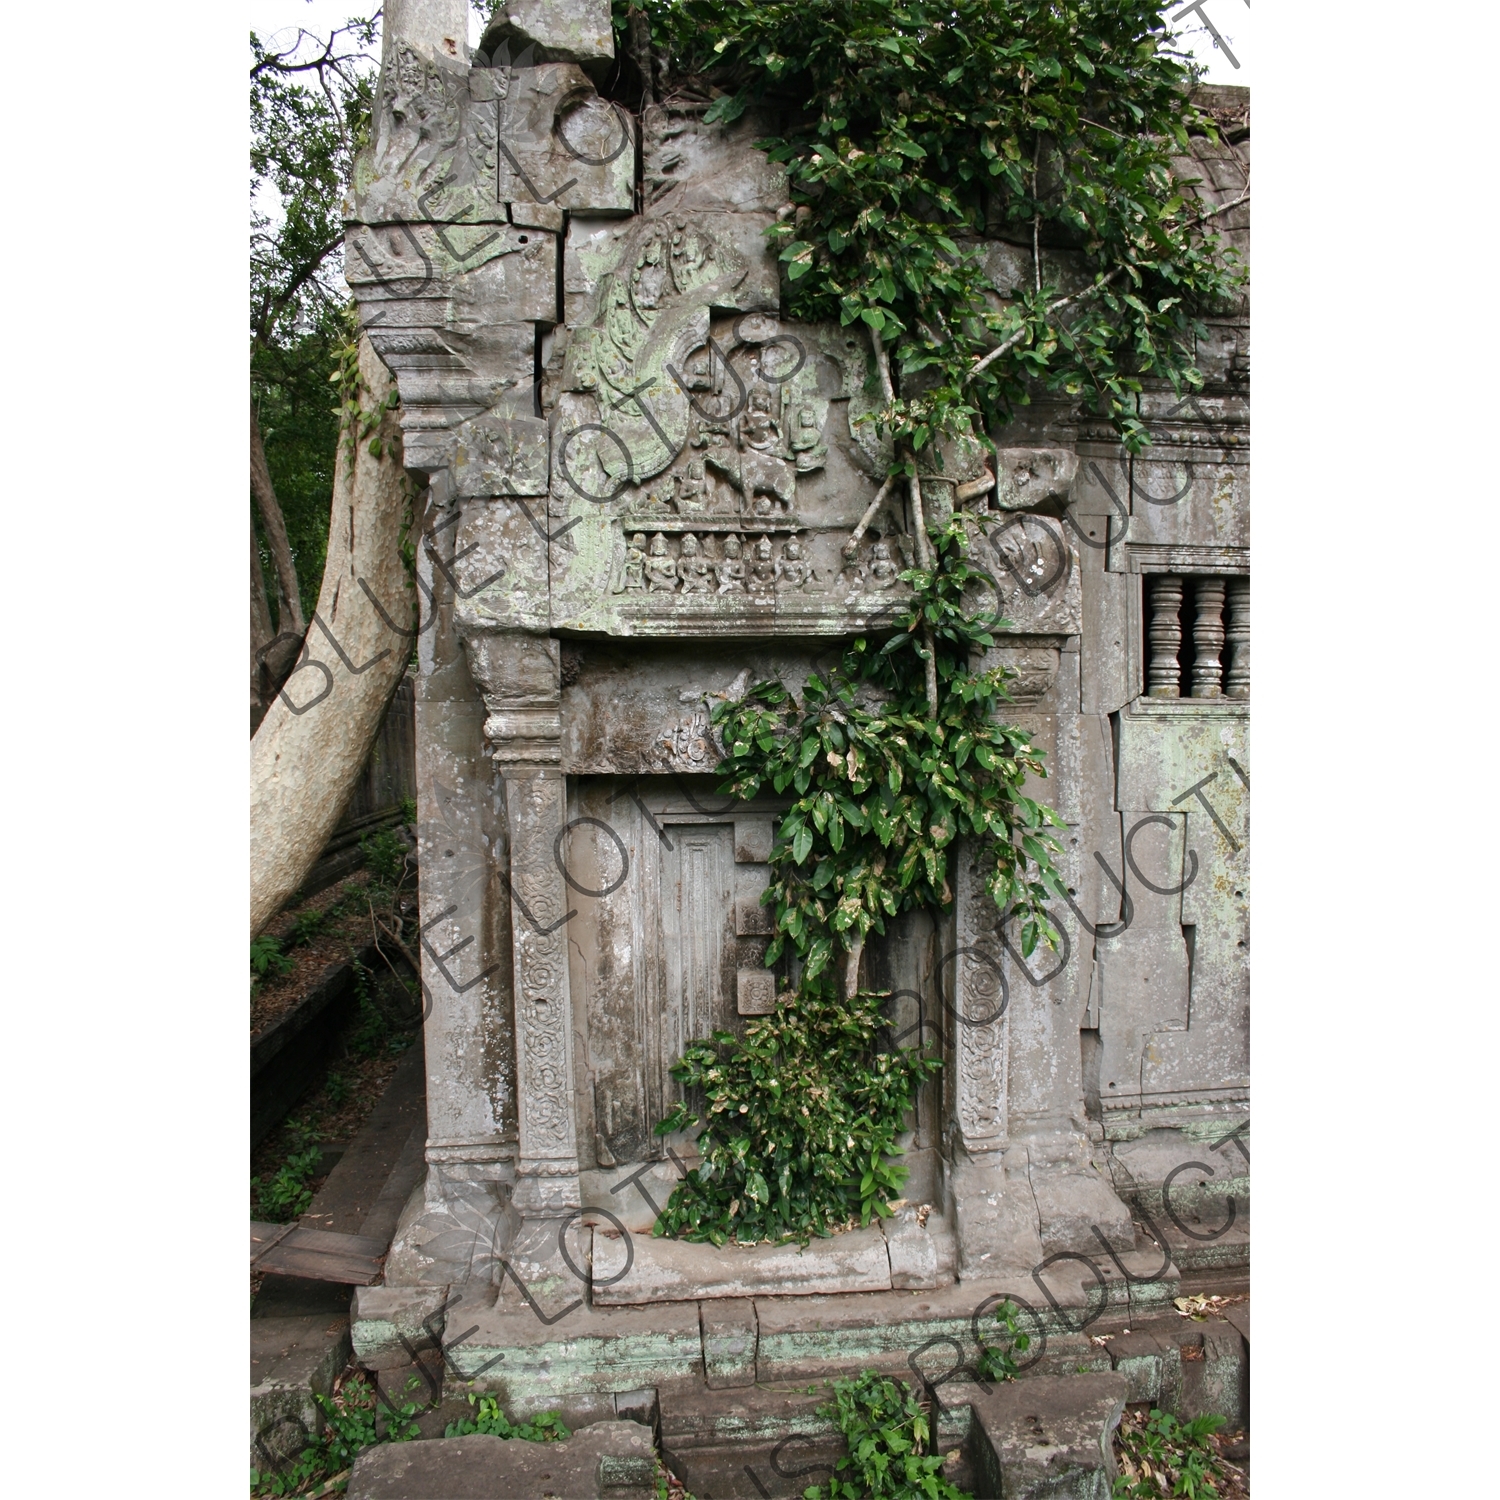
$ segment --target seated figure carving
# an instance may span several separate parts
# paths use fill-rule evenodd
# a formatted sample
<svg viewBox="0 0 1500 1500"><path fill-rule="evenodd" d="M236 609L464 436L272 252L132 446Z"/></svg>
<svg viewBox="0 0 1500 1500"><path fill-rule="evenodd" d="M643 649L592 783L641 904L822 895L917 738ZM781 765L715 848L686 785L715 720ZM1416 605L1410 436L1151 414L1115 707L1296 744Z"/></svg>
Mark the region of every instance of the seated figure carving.
<svg viewBox="0 0 1500 1500"><path fill-rule="evenodd" d="M659 532L653 536L645 570L651 592L675 591L678 584L677 561L669 554L665 536Z"/></svg>
<svg viewBox="0 0 1500 1500"><path fill-rule="evenodd" d="M709 593L712 585L709 562L701 555L698 537L689 532L682 539L678 570L682 591L686 593Z"/></svg>
<svg viewBox="0 0 1500 1500"><path fill-rule="evenodd" d="M738 535L731 533L725 539L723 545L724 557L714 566L718 582L718 593L744 592L746 571L742 556L741 542Z"/></svg>

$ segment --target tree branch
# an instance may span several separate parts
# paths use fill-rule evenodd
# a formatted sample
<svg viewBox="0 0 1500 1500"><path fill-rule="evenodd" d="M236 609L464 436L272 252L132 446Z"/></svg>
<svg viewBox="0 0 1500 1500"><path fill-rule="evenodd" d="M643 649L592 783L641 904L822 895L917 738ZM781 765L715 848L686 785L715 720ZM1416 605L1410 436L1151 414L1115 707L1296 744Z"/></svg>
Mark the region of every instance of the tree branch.
<svg viewBox="0 0 1500 1500"><path fill-rule="evenodd" d="M1047 307L1046 313L1049 317L1067 306L1088 300L1101 291L1114 280L1125 267L1121 266L1102 279L1084 290L1056 300ZM1001 356L1023 339L1029 329L1024 325L994 349L976 361L969 371L968 379L973 379Z"/></svg>
<svg viewBox="0 0 1500 1500"><path fill-rule="evenodd" d="M252 394L250 410L251 487L260 512L267 540L276 568L282 608L281 633L305 634L306 626L301 607L299 584L290 548L283 514L275 493L266 458Z"/></svg>

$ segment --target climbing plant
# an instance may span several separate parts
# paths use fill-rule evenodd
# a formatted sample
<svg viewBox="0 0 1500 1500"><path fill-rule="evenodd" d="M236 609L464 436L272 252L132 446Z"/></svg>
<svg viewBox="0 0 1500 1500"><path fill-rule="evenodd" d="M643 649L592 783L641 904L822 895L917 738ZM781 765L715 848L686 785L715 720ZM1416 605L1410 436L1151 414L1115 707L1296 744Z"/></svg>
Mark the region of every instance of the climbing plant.
<svg viewBox="0 0 1500 1500"><path fill-rule="evenodd" d="M1022 792L1028 776L1046 773L1026 734L998 723L1005 672L978 666L1001 621L967 555L991 512L927 515L921 480L957 453L992 446L987 434L1043 389L1109 421L1132 453L1150 443L1136 400L1147 380L1180 392L1203 384L1193 358L1204 315L1233 295L1242 273L1210 226L1217 215L1174 170L1192 131L1214 132L1190 100L1195 73L1171 47L1154 0L642 0L616 0L616 26L637 59L644 16L663 99L708 100L704 121L732 123L753 107L766 132L755 144L786 171L788 201L767 233L784 269L783 308L794 319L862 327L869 340L868 389L882 399L872 419L891 452L888 475L855 534L897 485L907 488L915 564L900 575L912 595L883 644L871 631L799 688L766 681L716 710L726 794L793 794L771 852L769 965L790 954L798 981L741 1044L726 1032L689 1050L673 1075L709 1100L701 1166L676 1188L657 1230L720 1241L729 1233L822 1232L848 1212L852 1165L818 1150L818 1133L877 1077L906 1079L909 1096L936 1064L905 1049L881 1051L863 1030L832 1027L816 1110L770 1110L788 1137L752 1125L762 1105L742 1094L773 1089L808 1036L792 1019L835 1002L824 972L842 965L844 1005L860 1009L859 962L865 939L903 911L949 907L958 841L975 852L990 896L1020 927L1023 954L1058 940L1044 903L1063 892L1053 864L1055 814ZM690 1129L699 1116L685 1103L658 1130ZM885 1210L882 1188L861 1195L861 1219ZM895 1129L885 1129L881 1152L895 1152Z"/></svg>

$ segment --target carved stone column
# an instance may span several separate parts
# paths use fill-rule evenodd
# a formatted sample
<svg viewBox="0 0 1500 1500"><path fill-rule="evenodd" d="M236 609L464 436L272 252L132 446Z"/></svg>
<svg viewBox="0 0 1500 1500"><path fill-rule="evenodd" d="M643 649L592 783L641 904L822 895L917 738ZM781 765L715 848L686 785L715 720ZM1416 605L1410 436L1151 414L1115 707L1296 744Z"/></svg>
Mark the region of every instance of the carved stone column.
<svg viewBox="0 0 1500 1500"><path fill-rule="evenodd" d="M1225 636L1228 647L1228 660L1225 681L1225 696L1232 699L1248 699L1250 695L1250 584L1249 578L1234 578L1228 582L1228 621Z"/></svg>
<svg viewBox="0 0 1500 1500"><path fill-rule="evenodd" d="M1158 575L1151 580L1150 597L1151 620L1148 632L1150 655L1148 670L1148 695L1155 697L1176 698L1180 696L1180 670L1178 654L1182 639L1180 612L1183 596L1182 578L1172 575Z"/></svg>
<svg viewBox="0 0 1500 1500"><path fill-rule="evenodd" d="M515 635L471 635L466 641L471 671L481 686L488 711L484 732L504 778L510 846L503 876L511 896L519 1146L514 1204L524 1215L579 1206L579 1172L567 951L568 892L557 848L566 823L565 783L562 772L559 649L555 638Z"/></svg>
<svg viewBox="0 0 1500 1500"><path fill-rule="evenodd" d="M1212 698L1220 696L1222 671L1220 654L1225 638L1222 616L1225 594L1224 579L1206 577L1198 579L1195 592L1196 615L1193 631L1195 654L1192 671L1192 697L1197 698Z"/></svg>

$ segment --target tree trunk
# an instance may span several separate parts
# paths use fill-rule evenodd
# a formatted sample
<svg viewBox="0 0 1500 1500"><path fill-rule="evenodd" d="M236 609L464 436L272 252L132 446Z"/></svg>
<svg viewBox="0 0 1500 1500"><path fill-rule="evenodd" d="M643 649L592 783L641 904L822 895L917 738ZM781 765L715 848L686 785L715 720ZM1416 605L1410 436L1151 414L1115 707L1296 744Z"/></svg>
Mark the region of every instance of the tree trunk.
<svg viewBox="0 0 1500 1500"><path fill-rule="evenodd" d="M266 537L276 571L281 598L280 633L304 634L306 627L302 612L298 579L291 553L283 515L275 494L265 454L252 394L250 409L251 487L259 509Z"/></svg>
<svg viewBox="0 0 1500 1500"><path fill-rule="evenodd" d="M273 630L253 520L250 525L250 622L251 670L250 689L252 734L263 716L266 704L263 680L265 673L264 657L273 637Z"/></svg>
<svg viewBox="0 0 1500 1500"><path fill-rule="evenodd" d="M382 621L379 608L396 621L412 618L411 594L401 551L406 495L399 423L394 412L386 410L373 434L358 438L351 462L348 429L340 430L326 564L317 607L303 656L252 739L251 796L251 936L259 934L306 877L343 813L372 746L384 712L409 660L414 636L393 631ZM393 387L391 376L364 338L358 354L367 410L384 404ZM369 452L372 437L379 439L379 458Z"/></svg>

